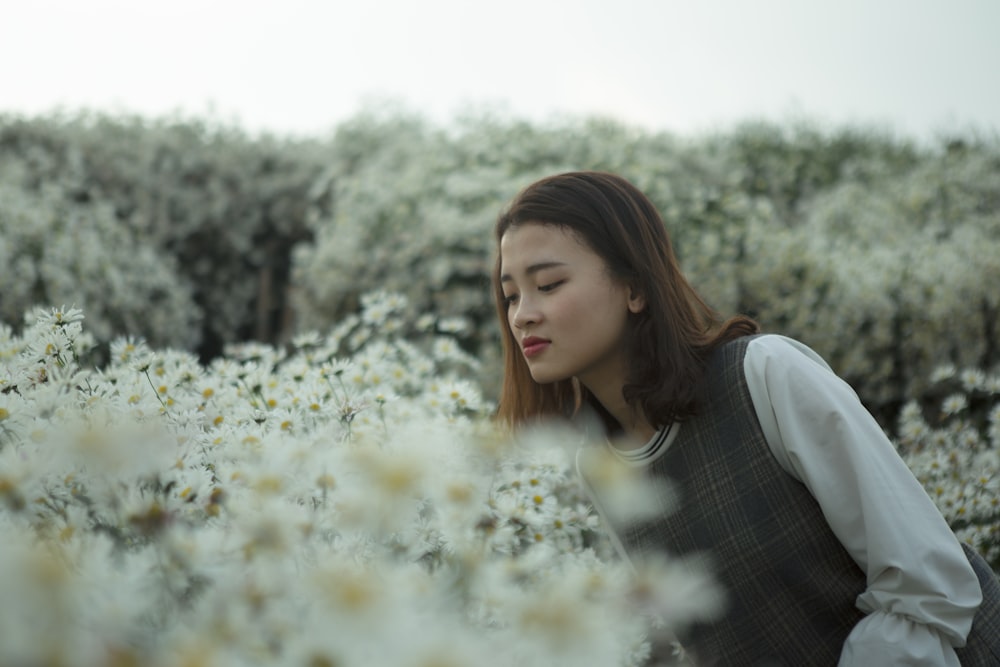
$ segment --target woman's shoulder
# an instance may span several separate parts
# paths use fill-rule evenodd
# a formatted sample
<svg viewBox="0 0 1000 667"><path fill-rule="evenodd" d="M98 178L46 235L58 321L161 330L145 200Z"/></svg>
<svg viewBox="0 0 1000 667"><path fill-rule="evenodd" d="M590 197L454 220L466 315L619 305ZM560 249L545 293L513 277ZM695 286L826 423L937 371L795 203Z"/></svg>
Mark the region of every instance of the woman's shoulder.
<svg viewBox="0 0 1000 667"><path fill-rule="evenodd" d="M722 364L736 363L741 359L748 374L757 371L762 371L766 368L811 366L818 365L827 371L831 370L829 364L810 346L796 339L773 333L760 333L730 340L717 349L723 353L722 358L727 360Z"/></svg>
<svg viewBox="0 0 1000 667"><path fill-rule="evenodd" d="M745 366L788 365L817 364L826 370L831 370L829 364L813 348L799 340L778 334L769 333L756 335L748 341L744 360Z"/></svg>
<svg viewBox="0 0 1000 667"><path fill-rule="evenodd" d="M818 386L832 383L839 384L843 382L826 360L810 346L796 339L777 334L765 334L756 337L748 343L743 360L744 377L751 388L772 385Z"/></svg>

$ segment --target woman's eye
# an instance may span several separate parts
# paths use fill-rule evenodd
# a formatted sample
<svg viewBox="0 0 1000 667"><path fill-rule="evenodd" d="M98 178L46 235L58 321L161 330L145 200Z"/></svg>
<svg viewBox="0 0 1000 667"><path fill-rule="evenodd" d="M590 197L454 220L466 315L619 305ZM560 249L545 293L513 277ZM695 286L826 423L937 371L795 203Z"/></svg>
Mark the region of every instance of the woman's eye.
<svg viewBox="0 0 1000 667"><path fill-rule="evenodd" d="M505 305L509 306L516 302L517 297L516 293L511 295L507 295L503 296L503 301Z"/></svg>
<svg viewBox="0 0 1000 667"><path fill-rule="evenodd" d="M565 281L560 280L555 282L544 285L538 287L539 291L546 292L552 291L554 289L559 286Z"/></svg>

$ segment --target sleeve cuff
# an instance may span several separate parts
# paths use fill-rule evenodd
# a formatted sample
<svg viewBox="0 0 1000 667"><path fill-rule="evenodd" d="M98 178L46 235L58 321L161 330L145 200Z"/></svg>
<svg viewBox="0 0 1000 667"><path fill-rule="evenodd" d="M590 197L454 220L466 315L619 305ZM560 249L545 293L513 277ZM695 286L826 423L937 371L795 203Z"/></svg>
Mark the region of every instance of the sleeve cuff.
<svg viewBox="0 0 1000 667"><path fill-rule="evenodd" d="M953 647L946 638L932 628L899 615L875 610L855 626L845 642L838 667L877 667L889 665L905 665L915 667L960 667L960 663Z"/></svg>

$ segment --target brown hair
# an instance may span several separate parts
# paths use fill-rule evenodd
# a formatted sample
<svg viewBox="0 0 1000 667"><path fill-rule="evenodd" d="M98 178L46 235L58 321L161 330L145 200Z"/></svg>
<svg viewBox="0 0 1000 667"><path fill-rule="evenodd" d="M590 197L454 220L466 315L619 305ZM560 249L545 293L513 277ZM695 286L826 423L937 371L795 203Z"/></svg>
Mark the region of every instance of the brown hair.
<svg viewBox="0 0 1000 667"><path fill-rule="evenodd" d="M645 299L645 309L630 316L626 344L631 353L623 392L625 400L657 428L691 416L698 411L700 385L708 355L721 343L759 331L756 321L740 315L725 321L700 297L681 272L662 219L652 202L632 184L617 175L598 172L573 172L543 178L521 191L499 216L494 229L497 246L507 229L525 224L555 225L571 230L605 261L610 272ZM504 376L496 417L511 426L554 415L572 416L583 402L591 402L586 390L572 378L543 385L533 380L507 319L507 305L500 286L500 258L498 250L493 275L493 289L503 338ZM610 417L599 404L594 406L611 427Z"/></svg>

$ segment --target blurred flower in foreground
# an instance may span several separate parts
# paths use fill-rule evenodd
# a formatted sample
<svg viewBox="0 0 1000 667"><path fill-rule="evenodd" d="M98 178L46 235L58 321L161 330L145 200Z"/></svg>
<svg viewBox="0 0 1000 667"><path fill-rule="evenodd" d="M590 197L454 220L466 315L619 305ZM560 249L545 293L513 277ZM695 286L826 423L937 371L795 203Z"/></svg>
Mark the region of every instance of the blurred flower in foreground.
<svg viewBox="0 0 1000 667"><path fill-rule="evenodd" d="M6 537L0 552L0 664L212 664L463 665L640 665L647 654L651 620L638 607L669 602L668 587L636 596L638 583L615 557L571 467L579 435L555 430L531 432L513 442L490 425L487 403L463 369L473 369L462 351L435 334L424 347L399 337L400 327L380 327L406 305L384 293L365 301L366 315L328 334L300 337L288 351L243 344L206 369L186 353L149 349L141 340L118 339L107 367L92 369L79 365L80 316L69 309L38 315L20 338L9 334L0 366L0 527ZM696 603L689 578L671 620ZM637 503L638 488L622 486L622 510Z"/></svg>

